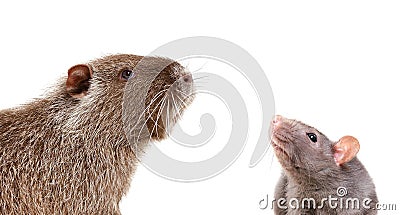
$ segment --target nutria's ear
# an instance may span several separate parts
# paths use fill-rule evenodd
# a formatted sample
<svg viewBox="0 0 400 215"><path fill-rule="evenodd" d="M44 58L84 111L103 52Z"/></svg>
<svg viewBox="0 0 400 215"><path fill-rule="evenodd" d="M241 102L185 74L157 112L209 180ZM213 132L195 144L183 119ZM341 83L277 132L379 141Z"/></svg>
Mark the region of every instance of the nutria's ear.
<svg viewBox="0 0 400 215"><path fill-rule="evenodd" d="M337 165L339 166L352 160L357 154L360 148L360 145L357 139L351 136L344 136L335 144L334 149L334 158Z"/></svg>
<svg viewBox="0 0 400 215"><path fill-rule="evenodd" d="M66 87L68 94L75 98L81 98L85 96L86 95L90 85L90 80L93 76L93 74L92 69L90 65L79 64L72 67L68 70L68 78L66 83Z"/></svg>

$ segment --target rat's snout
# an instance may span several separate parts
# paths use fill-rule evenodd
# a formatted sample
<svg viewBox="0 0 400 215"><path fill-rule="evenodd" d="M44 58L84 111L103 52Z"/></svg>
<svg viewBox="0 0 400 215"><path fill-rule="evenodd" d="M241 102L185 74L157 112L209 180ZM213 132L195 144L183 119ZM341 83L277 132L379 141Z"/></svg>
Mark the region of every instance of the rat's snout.
<svg viewBox="0 0 400 215"><path fill-rule="evenodd" d="M271 123L274 128L280 126L283 120L283 117L279 115L277 115L272 119Z"/></svg>
<svg viewBox="0 0 400 215"><path fill-rule="evenodd" d="M285 134L286 133L282 131L282 125L283 121L285 118L279 115L275 115L271 121L270 131L271 139L271 143L278 158L283 159L285 160L289 158L289 154L287 152L287 148L286 150L287 145L285 141L287 139Z"/></svg>

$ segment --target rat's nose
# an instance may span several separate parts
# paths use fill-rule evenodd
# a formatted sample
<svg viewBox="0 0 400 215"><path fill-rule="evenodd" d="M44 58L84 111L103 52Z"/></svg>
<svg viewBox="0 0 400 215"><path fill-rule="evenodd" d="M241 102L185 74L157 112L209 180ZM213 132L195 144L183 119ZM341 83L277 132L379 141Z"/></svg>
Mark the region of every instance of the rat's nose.
<svg viewBox="0 0 400 215"><path fill-rule="evenodd" d="M282 121L283 117L279 115L277 115L273 118L272 123L274 126L278 126Z"/></svg>

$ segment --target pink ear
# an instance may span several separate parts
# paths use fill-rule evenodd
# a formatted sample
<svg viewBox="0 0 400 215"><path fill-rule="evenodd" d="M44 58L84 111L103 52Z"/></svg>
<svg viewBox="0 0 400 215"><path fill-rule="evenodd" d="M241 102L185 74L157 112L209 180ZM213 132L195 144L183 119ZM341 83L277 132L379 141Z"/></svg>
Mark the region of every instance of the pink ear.
<svg viewBox="0 0 400 215"><path fill-rule="evenodd" d="M93 76L91 67L89 65L79 64L69 69L68 74L68 78L66 83L66 87L67 91L72 97L77 98L81 98L85 96L86 95L90 85L90 80Z"/></svg>
<svg viewBox="0 0 400 215"><path fill-rule="evenodd" d="M351 136L343 136L339 141L334 147L334 156L336 164L339 166L352 160L357 154L360 148L360 147L359 143L357 139Z"/></svg>

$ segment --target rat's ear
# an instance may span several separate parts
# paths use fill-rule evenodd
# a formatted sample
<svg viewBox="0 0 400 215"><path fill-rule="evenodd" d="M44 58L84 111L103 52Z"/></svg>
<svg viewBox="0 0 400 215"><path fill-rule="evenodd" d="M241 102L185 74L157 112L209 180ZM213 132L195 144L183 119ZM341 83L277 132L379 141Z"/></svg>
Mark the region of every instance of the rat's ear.
<svg viewBox="0 0 400 215"><path fill-rule="evenodd" d="M337 165L339 166L352 160L357 154L360 148L360 145L357 139L351 136L343 136L334 146L334 158Z"/></svg>
<svg viewBox="0 0 400 215"><path fill-rule="evenodd" d="M90 80L93 76L93 74L92 69L90 65L79 64L72 67L68 70L68 78L66 84L66 89L69 95L70 94L72 97L77 98L81 98L85 96L86 95L90 85Z"/></svg>

